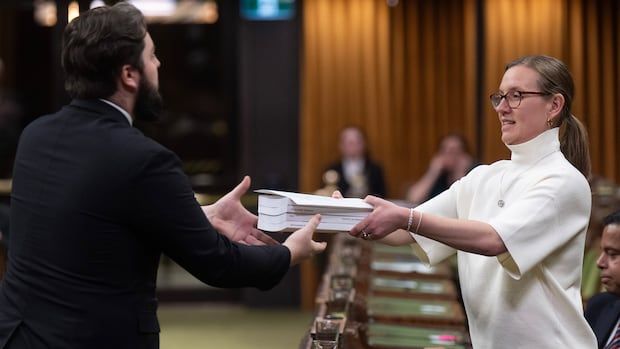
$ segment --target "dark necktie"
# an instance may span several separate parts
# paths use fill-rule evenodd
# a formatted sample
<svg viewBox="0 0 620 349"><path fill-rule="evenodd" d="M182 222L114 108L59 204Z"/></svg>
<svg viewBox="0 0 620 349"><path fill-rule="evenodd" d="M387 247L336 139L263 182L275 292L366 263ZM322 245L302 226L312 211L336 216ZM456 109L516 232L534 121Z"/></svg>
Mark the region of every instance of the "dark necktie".
<svg viewBox="0 0 620 349"><path fill-rule="evenodd" d="M604 349L620 349L620 322L619 322L616 328L616 331L612 339L607 346L604 347Z"/></svg>

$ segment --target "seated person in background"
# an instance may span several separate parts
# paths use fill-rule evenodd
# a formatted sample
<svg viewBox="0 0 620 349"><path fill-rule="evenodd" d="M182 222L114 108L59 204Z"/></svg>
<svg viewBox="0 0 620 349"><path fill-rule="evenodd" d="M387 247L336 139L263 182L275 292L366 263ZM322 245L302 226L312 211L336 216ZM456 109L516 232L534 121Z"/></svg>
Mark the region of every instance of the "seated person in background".
<svg viewBox="0 0 620 349"><path fill-rule="evenodd" d="M341 160L331 165L327 171L333 170L338 173L337 186L344 196L349 197L357 197L362 198L370 194L381 197L385 197L386 191L382 168L377 164L371 161L366 146L366 138L363 132L359 127L353 126L349 126L342 130L340 136L340 144Z"/></svg>
<svg viewBox="0 0 620 349"><path fill-rule="evenodd" d="M438 152L433 158L427 171L421 179L410 187L406 197L407 201L417 204L427 201L442 192L446 190L457 180L464 176L474 167L478 164L469 153L467 143L464 137L458 134L449 134L442 139L439 145Z"/></svg>
<svg viewBox="0 0 620 349"><path fill-rule="evenodd" d="M601 241L601 254L597 261L597 265L601 270L601 280L607 292L596 295L589 300L585 312L586 319L594 331L600 349L615 349L620 348L620 232L620 210L604 218L604 228Z"/></svg>

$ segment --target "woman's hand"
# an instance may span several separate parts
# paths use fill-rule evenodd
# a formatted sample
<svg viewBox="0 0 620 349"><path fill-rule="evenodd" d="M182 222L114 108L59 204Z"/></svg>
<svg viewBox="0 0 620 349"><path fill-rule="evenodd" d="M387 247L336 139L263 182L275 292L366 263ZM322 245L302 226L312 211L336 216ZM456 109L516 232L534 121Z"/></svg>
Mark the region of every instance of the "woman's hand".
<svg viewBox="0 0 620 349"><path fill-rule="evenodd" d="M359 223L350 231L350 235L357 237L361 237L368 240L375 240L380 239L397 230L406 228L409 214L409 209L399 206L387 201L374 196L366 196L365 201L373 206L374 208L371 214Z"/></svg>
<svg viewBox="0 0 620 349"><path fill-rule="evenodd" d="M333 198L342 199L343 197L341 193L339 192L341 191L336 190L332 193L331 197Z"/></svg>

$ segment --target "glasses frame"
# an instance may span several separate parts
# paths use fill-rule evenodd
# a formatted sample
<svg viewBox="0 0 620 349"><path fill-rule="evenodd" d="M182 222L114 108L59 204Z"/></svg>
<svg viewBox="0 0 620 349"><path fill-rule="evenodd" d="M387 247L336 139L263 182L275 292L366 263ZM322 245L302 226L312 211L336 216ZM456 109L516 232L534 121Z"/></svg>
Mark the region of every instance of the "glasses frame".
<svg viewBox="0 0 620 349"><path fill-rule="evenodd" d="M524 97L528 95L546 96L551 94L546 92L532 91L511 90L502 95L499 91L491 94L489 97L493 108L496 109L498 108L502 101L502 99L505 99L509 108L513 109L517 109L520 105ZM508 98L508 94L516 92L520 94L518 102L516 106L512 106ZM499 96L499 102L494 106L493 99L494 96Z"/></svg>

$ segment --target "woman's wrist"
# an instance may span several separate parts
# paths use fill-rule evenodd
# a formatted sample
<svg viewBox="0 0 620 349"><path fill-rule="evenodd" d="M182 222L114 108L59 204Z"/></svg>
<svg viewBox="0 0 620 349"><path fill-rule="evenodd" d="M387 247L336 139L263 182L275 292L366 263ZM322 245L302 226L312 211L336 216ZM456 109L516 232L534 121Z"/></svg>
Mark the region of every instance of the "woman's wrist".
<svg viewBox="0 0 620 349"><path fill-rule="evenodd" d="M408 211L408 215L407 222L405 230L411 232L411 227L412 229L414 215L413 208L409 208Z"/></svg>
<svg viewBox="0 0 620 349"><path fill-rule="evenodd" d="M423 212L419 211L415 211L413 208L409 208L408 210L407 208L407 221L406 225L404 229L407 231L411 233L418 234L422 221L423 216Z"/></svg>

